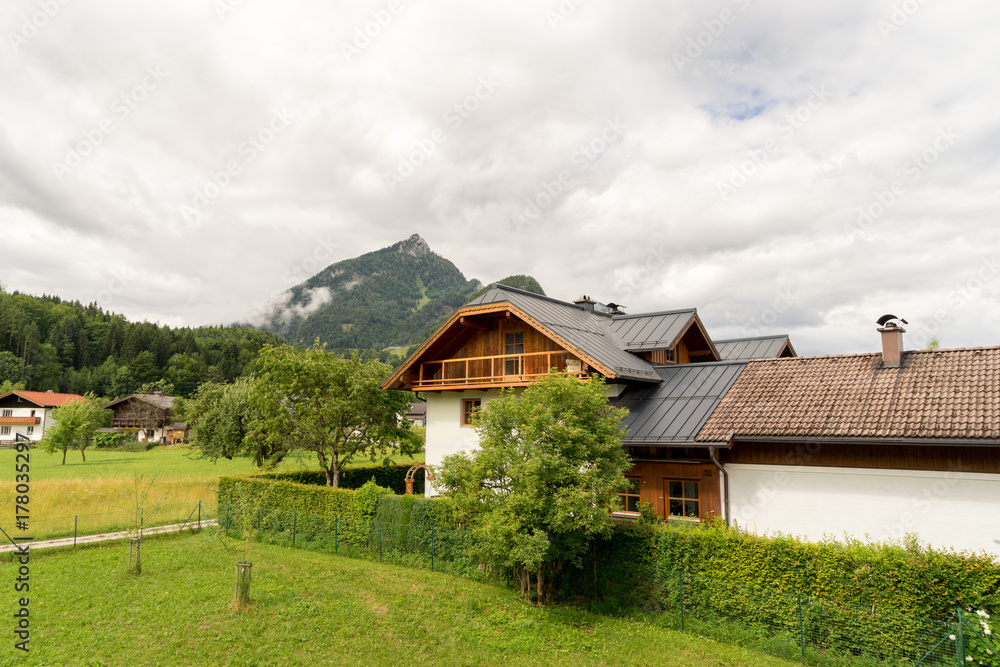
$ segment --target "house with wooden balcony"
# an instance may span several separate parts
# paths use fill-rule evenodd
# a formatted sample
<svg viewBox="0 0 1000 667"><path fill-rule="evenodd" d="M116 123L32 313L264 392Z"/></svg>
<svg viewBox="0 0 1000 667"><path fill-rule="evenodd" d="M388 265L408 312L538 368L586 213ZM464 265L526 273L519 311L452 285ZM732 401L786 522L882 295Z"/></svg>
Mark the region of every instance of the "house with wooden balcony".
<svg viewBox="0 0 1000 667"><path fill-rule="evenodd" d="M75 401L84 400L81 395L49 392L25 391L12 391L0 396L0 444L9 445L16 440L40 441L46 428L53 424L52 413L54 409Z"/></svg>
<svg viewBox="0 0 1000 667"><path fill-rule="evenodd" d="M174 397L158 393L150 394L133 394L106 404L101 408L113 410L113 414L111 427L134 433L139 441L153 440L163 443L172 441L174 428L173 409ZM183 428L186 436L186 424Z"/></svg>
<svg viewBox="0 0 1000 667"><path fill-rule="evenodd" d="M479 441L471 420L475 411L500 395L500 389L525 387L553 368L578 376L584 382L595 372L605 378L611 403L631 409L624 443L636 464L628 474L634 489L622 495L622 515L637 516L639 501L651 503L660 516L675 516L697 521L723 515L720 470L713 460L715 443L697 443L694 437L750 358L795 356L787 336L730 340L723 348L714 344L694 308L628 315L613 303L603 307L587 296L570 303L497 284L489 291L463 306L396 370L383 386L427 393L426 462L434 467L447 455L476 447ZM434 488L428 483L426 493L433 496Z"/></svg>

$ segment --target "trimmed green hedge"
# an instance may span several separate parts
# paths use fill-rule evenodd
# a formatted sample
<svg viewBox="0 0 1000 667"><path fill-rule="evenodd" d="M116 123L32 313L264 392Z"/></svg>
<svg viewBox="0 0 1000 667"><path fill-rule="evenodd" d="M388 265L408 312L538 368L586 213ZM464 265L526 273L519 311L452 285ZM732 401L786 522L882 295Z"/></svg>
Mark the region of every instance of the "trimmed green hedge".
<svg viewBox="0 0 1000 667"><path fill-rule="evenodd" d="M936 550L913 542L885 544L854 541L843 543L830 539L815 544L787 536L761 537L729 529L723 525L692 527L684 525L645 526L637 523L617 526L612 539L596 541L593 556L571 575L567 587L577 590L595 585L593 570L596 558L598 595L610 603L629 607L641 602L635 596L648 589L651 582L674 576L677 572L725 581L732 585L794 596L814 597L845 606L881 610L943 621L951 620L957 607L1000 613L1000 565L985 554Z"/></svg>

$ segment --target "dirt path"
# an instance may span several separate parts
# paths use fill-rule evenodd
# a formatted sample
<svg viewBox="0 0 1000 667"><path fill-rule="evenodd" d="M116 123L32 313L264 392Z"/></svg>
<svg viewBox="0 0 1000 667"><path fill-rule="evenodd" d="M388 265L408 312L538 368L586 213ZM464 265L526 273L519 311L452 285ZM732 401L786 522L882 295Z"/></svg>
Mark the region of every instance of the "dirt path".
<svg viewBox="0 0 1000 667"><path fill-rule="evenodd" d="M123 539L128 538L129 531L93 535L77 536L75 540L76 545ZM24 543L30 546L30 550L70 546L74 544L74 537ZM184 527L196 526L198 523L190 522L186 524L176 524L143 529L144 536L180 531ZM0 545L0 553L17 551L17 547L11 544ZM217 520L204 520L200 523L203 527L217 525Z"/></svg>

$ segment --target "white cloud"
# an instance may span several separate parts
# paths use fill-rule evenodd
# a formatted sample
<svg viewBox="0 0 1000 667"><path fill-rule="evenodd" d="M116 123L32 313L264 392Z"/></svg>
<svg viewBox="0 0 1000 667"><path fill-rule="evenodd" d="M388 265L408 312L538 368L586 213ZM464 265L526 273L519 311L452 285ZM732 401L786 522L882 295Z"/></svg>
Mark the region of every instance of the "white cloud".
<svg viewBox="0 0 1000 667"><path fill-rule="evenodd" d="M111 2L67 3L28 39L21 34L38 9L37 0L13 0L4 7L0 65L0 278L9 288L89 301L112 294L112 307L132 318L193 325L233 321L327 264L385 246L418 232L470 277L488 281L516 273L531 273L556 297L572 298L583 292L640 310L696 306L714 333L734 336L753 327L786 289L799 295L768 325L791 334L800 353L874 350L874 319L892 311L922 328L936 322L944 346L1000 343L996 282L990 280L959 304L955 296L997 245L1000 89L992 85L1000 44L992 36L1000 7L984 0L927 3L886 31L897 1L812 3L744 0L695 4L586 2L552 26L559 3L405 3L349 63L342 50L387 4L307 1L285 4L234 1L222 16L208 0L132 5ZM437 128L445 135L393 192L384 175ZM193 224L178 211L233 161L239 166ZM52 168L107 120L114 125L61 181ZM281 108L293 109L296 117L250 158L246 146ZM528 225L513 222L564 171L572 178ZM875 203L897 180L906 188L857 235L858 209ZM911 165L949 127L958 137L914 178ZM626 128L584 163L573 160L616 117ZM483 76L500 82L454 125L448 114L476 93ZM155 87L136 93L150 67L166 72ZM130 276L125 288L111 293L116 270ZM693 42L701 49L681 68L676 63ZM741 184L723 200L718 185L735 179ZM829 99L814 103L817 88L829 91ZM120 114L123 95L134 107Z"/></svg>

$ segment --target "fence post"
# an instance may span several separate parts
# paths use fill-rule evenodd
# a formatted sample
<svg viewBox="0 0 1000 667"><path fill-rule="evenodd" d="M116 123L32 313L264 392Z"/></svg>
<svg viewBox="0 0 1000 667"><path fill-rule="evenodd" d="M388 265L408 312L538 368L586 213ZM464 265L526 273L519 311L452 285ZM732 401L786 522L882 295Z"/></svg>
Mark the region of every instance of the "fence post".
<svg viewBox="0 0 1000 667"><path fill-rule="evenodd" d="M335 516L335 553L339 553L339 516Z"/></svg>
<svg viewBox="0 0 1000 667"><path fill-rule="evenodd" d="M199 499L198 508L198 528L200 532L201 526L202 508L202 504L200 500Z"/></svg>
<svg viewBox="0 0 1000 667"><path fill-rule="evenodd" d="M679 572L679 589L680 611L680 630L684 632L684 604L683 581L683 572Z"/></svg>
<svg viewBox="0 0 1000 667"><path fill-rule="evenodd" d="M432 526L431 533L432 533L431 538L431 568L434 572L435 548L435 530Z"/></svg>
<svg viewBox="0 0 1000 667"><path fill-rule="evenodd" d="M379 559L381 563L383 556L383 549L382 522L379 522Z"/></svg>
<svg viewBox="0 0 1000 667"><path fill-rule="evenodd" d="M963 625L963 617L961 608L958 608L957 613L958 617L957 628L957 640L956 644L957 658L957 664L960 667L964 667L965 663L965 651Z"/></svg>
<svg viewBox="0 0 1000 667"><path fill-rule="evenodd" d="M297 523L297 510L293 514L293 527L292 544L292 548L295 548L295 543Z"/></svg>
<svg viewBox="0 0 1000 667"><path fill-rule="evenodd" d="M800 638L801 660L805 664L805 642L804 635L803 616L801 599L801 595L797 595L798 615L798 619Z"/></svg>
<svg viewBox="0 0 1000 667"><path fill-rule="evenodd" d="M259 531L261 527L261 508L258 508L258 517L257 530Z"/></svg>
<svg viewBox="0 0 1000 667"><path fill-rule="evenodd" d="M77 537L77 525L78 515L74 515L74 540L73 544L74 548L76 547Z"/></svg>
<svg viewBox="0 0 1000 667"><path fill-rule="evenodd" d="M227 505L227 509L226 524L225 532L226 536L228 536L230 523L230 509L231 509L229 505Z"/></svg>

